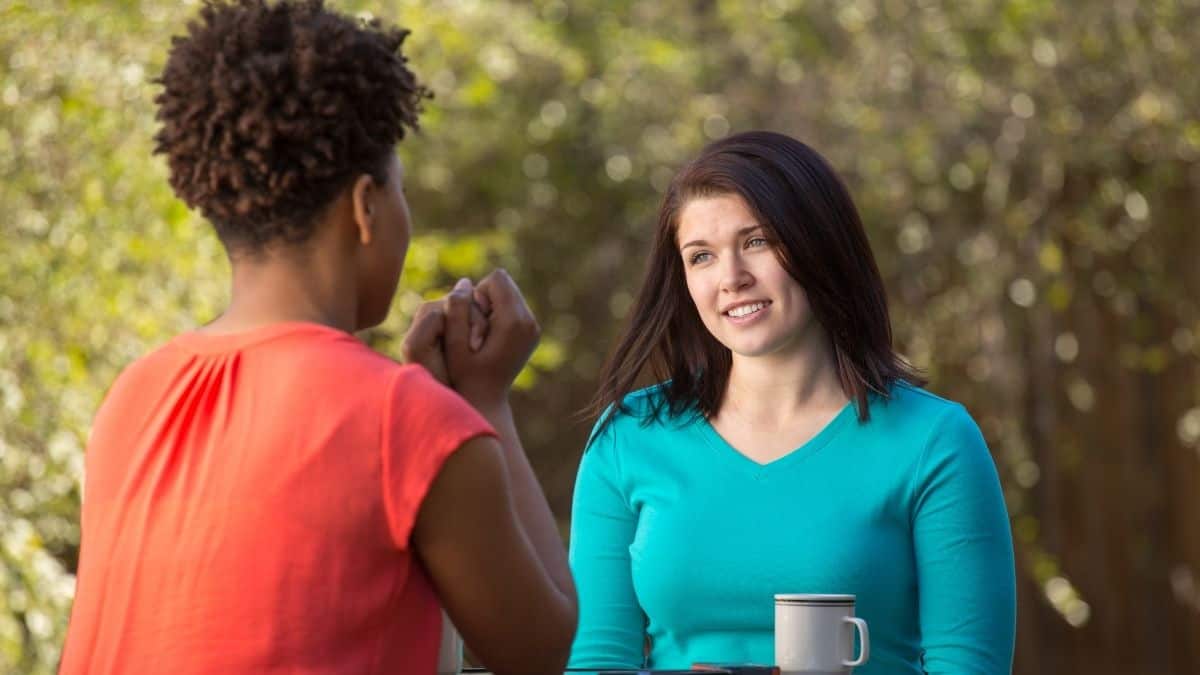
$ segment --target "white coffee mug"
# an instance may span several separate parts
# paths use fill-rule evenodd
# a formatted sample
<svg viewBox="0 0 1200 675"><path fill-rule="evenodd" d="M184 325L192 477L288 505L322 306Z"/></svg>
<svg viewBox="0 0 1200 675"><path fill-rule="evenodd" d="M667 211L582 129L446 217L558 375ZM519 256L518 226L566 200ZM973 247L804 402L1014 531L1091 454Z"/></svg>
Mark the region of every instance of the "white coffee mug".
<svg viewBox="0 0 1200 675"><path fill-rule="evenodd" d="M438 654L437 669L437 675L459 675L463 665L463 647L461 637L448 616L443 609L442 614L442 626L441 637Z"/></svg>
<svg viewBox="0 0 1200 675"><path fill-rule="evenodd" d="M866 621L854 616L856 595L794 594L776 594L775 599L775 663L785 675L845 675L852 672L853 668L865 664L869 657L869 635ZM856 659L853 654L855 629L859 634L860 652Z"/></svg>

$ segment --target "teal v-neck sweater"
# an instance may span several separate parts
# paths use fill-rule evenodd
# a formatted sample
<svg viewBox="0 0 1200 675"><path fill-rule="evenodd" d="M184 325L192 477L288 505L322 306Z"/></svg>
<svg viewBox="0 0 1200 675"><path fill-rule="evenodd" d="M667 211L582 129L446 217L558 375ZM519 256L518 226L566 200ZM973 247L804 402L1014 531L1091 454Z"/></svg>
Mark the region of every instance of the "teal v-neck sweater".
<svg viewBox="0 0 1200 675"><path fill-rule="evenodd" d="M774 593L856 594L857 614L870 624L870 663L855 670L859 675L917 673L1009 673L1015 634L1015 586L1013 550L1007 514L995 466L977 426L963 407L906 384L896 384L889 399L872 398L869 421L861 424L851 403L809 442L778 460L761 466L727 444L703 417L694 414L643 425L639 419L659 393L656 387L634 393L625 401L632 414L621 414L590 443L579 468L572 515L570 558L580 597L580 623L570 662L572 667L625 667L684 668L695 662L772 663ZM651 645L647 662L642 656L647 635Z"/></svg>

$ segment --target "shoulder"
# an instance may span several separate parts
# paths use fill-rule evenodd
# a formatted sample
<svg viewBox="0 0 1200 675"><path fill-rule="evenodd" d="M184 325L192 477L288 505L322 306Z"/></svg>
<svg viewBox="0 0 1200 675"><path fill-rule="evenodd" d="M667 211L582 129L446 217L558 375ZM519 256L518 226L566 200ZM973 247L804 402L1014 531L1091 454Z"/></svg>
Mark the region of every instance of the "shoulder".
<svg viewBox="0 0 1200 675"><path fill-rule="evenodd" d="M663 382L631 392L622 401L616 416L641 420L653 416L667 405L665 393L665 386Z"/></svg>
<svg viewBox="0 0 1200 675"><path fill-rule="evenodd" d="M415 386L425 386L419 375L429 375L419 366L403 364L372 348L352 334L316 326L304 326L295 331L255 345L246 351L246 356L254 361L256 374L266 375L274 379L294 379L295 385L326 394L326 400L333 397L367 407L380 405L397 381L402 380Z"/></svg>
<svg viewBox="0 0 1200 675"><path fill-rule="evenodd" d="M950 409L963 407L958 403L938 395L924 388L902 381L897 381L891 385L888 398L876 401L886 406L897 405L905 412L943 412ZM872 412L877 409L873 405Z"/></svg>
<svg viewBox="0 0 1200 675"><path fill-rule="evenodd" d="M113 381L106 395L101 410L128 396L139 397L152 396L169 385L178 371L191 356L175 348L172 341L158 346L125 366Z"/></svg>
<svg viewBox="0 0 1200 675"><path fill-rule="evenodd" d="M905 382L897 382L892 385L888 398L872 396L870 404L871 421L889 432L903 432L907 435L918 435L935 433L942 428L967 423L974 427L974 422L967 410L962 404L937 395L927 390Z"/></svg>
<svg viewBox="0 0 1200 675"><path fill-rule="evenodd" d="M888 406L880 406L886 411L881 415L895 431L914 441L914 450L919 450L918 470L920 474L936 475L957 474L965 471L994 479L996 471L994 462L980 427L962 404L936 395L908 384L897 384L893 389L893 394Z"/></svg>
<svg viewBox="0 0 1200 675"><path fill-rule="evenodd" d="M910 384L899 382L892 385L888 397L872 396L870 400L870 420L861 427L863 433L887 446L893 457L914 467L926 465L940 455L964 453L989 456L980 428L963 405Z"/></svg>
<svg viewBox="0 0 1200 675"><path fill-rule="evenodd" d="M395 369L386 394L384 409L384 426L390 437L428 438L450 437L455 448L471 436L482 434L495 434L493 427L469 402L456 391L440 382L421 365L407 364Z"/></svg>
<svg viewBox="0 0 1200 675"><path fill-rule="evenodd" d="M348 384L356 384L356 378L363 378L357 383L364 385L374 383L382 386L390 382L402 371L413 367L402 364L384 354L373 349L356 337L347 333L330 330L307 336L297 334L292 340L280 340L270 348L274 351L285 353L292 362L306 364L307 369L331 375Z"/></svg>
<svg viewBox="0 0 1200 675"><path fill-rule="evenodd" d="M661 384L634 391L625 397L620 406L611 406L599 419L593 429L584 452L583 463L589 470L609 472L616 476L635 476L644 474L639 469L681 456L679 451L688 447L696 441L693 427L698 419L696 413L689 411L672 416Z"/></svg>
<svg viewBox="0 0 1200 675"><path fill-rule="evenodd" d="M622 399L620 405L610 406L599 418L594 428L589 442L596 441L601 435L612 438L657 433L673 430L688 423L694 419L692 412L673 417L670 413L670 406L664 391L664 383L659 383L631 392Z"/></svg>
<svg viewBox="0 0 1200 675"><path fill-rule="evenodd" d="M591 494L594 485L609 485L624 495L630 489L629 478L645 457L644 448L661 448L665 440L662 436L667 418L667 409L663 386L659 384L634 391L625 396L620 403L611 406L601 414L590 434L581 459L576 486L576 496L582 499Z"/></svg>
<svg viewBox="0 0 1200 675"><path fill-rule="evenodd" d="M422 366L414 364L397 364L393 362L395 366L387 370L387 394L391 406L402 405L420 409L430 409L465 406L470 406L457 392L439 381L427 370Z"/></svg>

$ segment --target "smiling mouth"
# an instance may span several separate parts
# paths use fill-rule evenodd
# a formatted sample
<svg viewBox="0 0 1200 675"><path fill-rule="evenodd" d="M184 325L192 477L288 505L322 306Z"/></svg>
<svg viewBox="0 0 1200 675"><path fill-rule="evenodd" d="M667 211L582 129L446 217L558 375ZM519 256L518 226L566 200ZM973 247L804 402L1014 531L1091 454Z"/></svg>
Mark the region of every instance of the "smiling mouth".
<svg viewBox="0 0 1200 675"><path fill-rule="evenodd" d="M754 314L767 307L771 303L768 301L762 301L739 306L731 309L724 313L731 318L743 318Z"/></svg>

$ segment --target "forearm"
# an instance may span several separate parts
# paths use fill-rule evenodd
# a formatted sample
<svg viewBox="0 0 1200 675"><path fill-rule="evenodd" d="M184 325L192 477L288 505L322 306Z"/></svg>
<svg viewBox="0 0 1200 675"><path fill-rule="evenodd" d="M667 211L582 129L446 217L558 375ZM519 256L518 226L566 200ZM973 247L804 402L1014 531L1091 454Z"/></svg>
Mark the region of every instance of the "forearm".
<svg viewBox="0 0 1200 675"><path fill-rule="evenodd" d="M521 524L547 574L561 594L573 613L577 612L576 591L569 567L566 552L558 531L552 512L523 449L510 408L507 403L478 408L496 430L503 448L516 509Z"/></svg>

